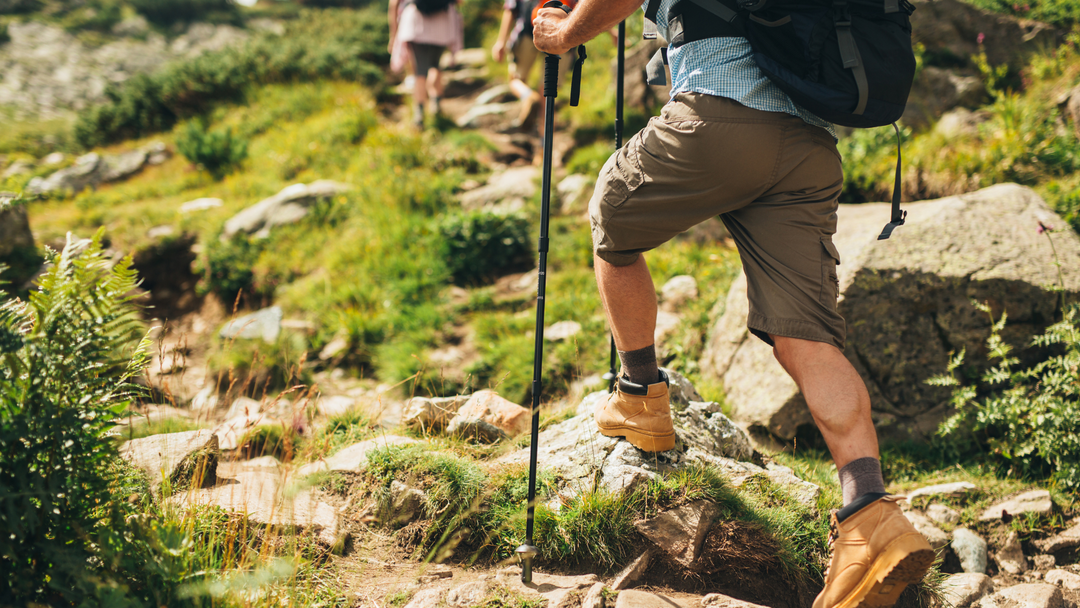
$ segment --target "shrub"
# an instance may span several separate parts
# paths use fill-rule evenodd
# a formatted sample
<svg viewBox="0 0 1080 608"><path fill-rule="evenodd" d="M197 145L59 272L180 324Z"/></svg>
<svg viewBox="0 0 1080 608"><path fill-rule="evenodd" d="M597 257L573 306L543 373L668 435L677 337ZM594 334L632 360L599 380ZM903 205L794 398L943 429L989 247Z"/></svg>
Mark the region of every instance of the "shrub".
<svg viewBox="0 0 1080 608"><path fill-rule="evenodd" d="M441 252L455 283L461 285L482 285L490 282L502 274L530 269L534 262L529 235L529 222L520 216L507 216L484 212L452 215L440 225L439 231L443 239Z"/></svg>
<svg viewBox="0 0 1080 608"><path fill-rule="evenodd" d="M191 120L176 139L177 150L191 162L207 170L214 178L219 180L232 171L246 158L248 146L247 140L234 135L231 129L209 131L202 120Z"/></svg>
<svg viewBox="0 0 1080 608"><path fill-rule="evenodd" d="M371 87L383 81L380 66L387 63L385 16L374 8L360 11L335 10L307 11L300 18L289 23L284 36L264 32L256 35L244 45L203 54L190 60L174 63L150 75L136 76L105 91L106 101L81 113L75 127L76 138L82 146L92 147L169 129L182 118L199 115L220 102L239 99L250 85L330 78L359 81Z"/></svg>
<svg viewBox="0 0 1080 608"><path fill-rule="evenodd" d="M127 259L110 268L110 261L100 248L100 232L89 249L79 254L70 246L52 260L53 266L40 280L41 289L30 294L29 302L9 299L0 306L0 473L0 521L5 532L0 538L0 584L26 603L75 605L91 598L117 578L110 568L108 535L124 524L110 504L111 481L106 466L116 458L116 444L106 435L139 390L131 380L146 367L148 341L138 339L139 329L130 301L138 280Z"/></svg>
<svg viewBox="0 0 1080 608"><path fill-rule="evenodd" d="M196 290L202 295L212 293L218 295L225 303L235 302L239 294L243 292L250 296L255 295L253 267L261 251L261 244L257 241L253 242L243 235L239 234L227 240L212 239L207 243L205 256L197 257L195 272L202 276Z"/></svg>
<svg viewBox="0 0 1080 608"><path fill-rule="evenodd" d="M985 446L999 462L1026 476L1043 477L1048 473L1064 488L1075 492L1080 489L1080 307L1074 306L1064 314L1064 319L1033 339L1033 346L1063 348L1064 352L1026 369L1018 368L1019 360L1010 356L1012 347L1000 338L1007 317L1004 313L993 325L987 343L990 359L999 362L982 376L982 386L963 383L957 371L964 361L964 351L953 357L945 373L928 380L930 384L953 387L952 404L957 412L941 425L938 434L963 447Z"/></svg>
<svg viewBox="0 0 1080 608"><path fill-rule="evenodd" d="M1080 23L1080 5L1073 0L1025 0L1021 3L1014 0L966 0L971 4L984 9L1008 15L1046 22L1061 27L1068 27Z"/></svg>
<svg viewBox="0 0 1080 608"><path fill-rule="evenodd" d="M132 6L149 20L159 24L167 25L177 21L210 20L231 20L237 17L237 6L230 0L128 0Z"/></svg>
<svg viewBox="0 0 1080 608"><path fill-rule="evenodd" d="M0 22L0 45L6 44L6 43L11 41L10 35L7 22Z"/></svg>

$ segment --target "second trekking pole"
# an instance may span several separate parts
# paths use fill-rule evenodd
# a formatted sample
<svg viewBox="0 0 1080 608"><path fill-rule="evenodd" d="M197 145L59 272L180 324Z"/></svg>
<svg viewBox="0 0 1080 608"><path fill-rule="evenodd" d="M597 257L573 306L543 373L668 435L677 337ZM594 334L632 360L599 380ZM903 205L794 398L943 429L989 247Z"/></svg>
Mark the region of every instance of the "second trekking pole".
<svg viewBox="0 0 1080 608"><path fill-rule="evenodd" d="M540 552L534 544L534 528L540 411L547 258L549 243L548 233L553 155L552 151L555 105L558 83L560 55L546 54L544 65L544 85L545 107L543 149L542 195L540 229L538 248L538 278L533 379L532 384L532 408L529 479L525 544L518 547L516 552L522 563L521 581L529 585L532 581L532 561ZM581 66L586 57L584 45L578 47L574 69L570 106L577 106L580 87ZM544 4L544 8L560 8L569 11L559 0L552 0Z"/></svg>
<svg viewBox="0 0 1080 608"><path fill-rule="evenodd" d="M623 131L625 52L626 25L624 19L618 26L617 47L616 92L615 145L616 153L622 147ZM608 380L608 391L613 393L618 373L617 365L618 361L617 350L613 332L611 333L610 343L609 372L602 377Z"/></svg>

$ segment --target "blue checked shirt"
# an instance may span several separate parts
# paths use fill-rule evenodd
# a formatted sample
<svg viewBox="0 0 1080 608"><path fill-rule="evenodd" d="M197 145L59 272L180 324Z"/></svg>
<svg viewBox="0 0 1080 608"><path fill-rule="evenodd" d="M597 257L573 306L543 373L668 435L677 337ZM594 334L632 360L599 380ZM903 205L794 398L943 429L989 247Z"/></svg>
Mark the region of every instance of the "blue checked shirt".
<svg viewBox="0 0 1080 608"><path fill-rule="evenodd" d="M835 139L836 135L833 125L798 105L762 73L753 59L751 46L744 37L718 37L689 42L678 48L669 47L668 56L672 84L671 93L672 97L678 93L691 92L728 98L754 109L772 112L783 112L799 117L809 124L825 128ZM662 0L656 16L656 24L661 36L666 31L668 13L676 0Z"/></svg>

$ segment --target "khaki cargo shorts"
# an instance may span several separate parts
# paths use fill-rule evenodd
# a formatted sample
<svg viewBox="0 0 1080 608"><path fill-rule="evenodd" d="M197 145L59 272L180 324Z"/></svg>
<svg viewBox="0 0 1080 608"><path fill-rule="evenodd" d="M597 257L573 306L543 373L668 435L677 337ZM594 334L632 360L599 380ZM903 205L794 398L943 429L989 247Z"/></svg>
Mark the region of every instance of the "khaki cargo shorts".
<svg viewBox="0 0 1080 608"><path fill-rule="evenodd" d="M641 253L653 249L695 225L719 215L736 242L747 279L750 331L772 345L771 335L825 342L844 349L846 325L837 311L838 287L836 267L841 261L832 241L837 221L837 204L843 181L841 160L832 135L789 114L753 110L727 98L684 92L665 105L662 112L609 159L601 171L589 209L595 253L617 267L633 263Z"/></svg>

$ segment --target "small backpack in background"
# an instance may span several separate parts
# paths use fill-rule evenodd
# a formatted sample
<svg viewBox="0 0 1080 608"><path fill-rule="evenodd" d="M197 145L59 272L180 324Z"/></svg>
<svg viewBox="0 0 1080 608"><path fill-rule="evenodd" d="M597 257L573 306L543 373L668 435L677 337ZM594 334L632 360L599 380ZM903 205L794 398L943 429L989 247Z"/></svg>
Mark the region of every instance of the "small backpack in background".
<svg viewBox="0 0 1080 608"><path fill-rule="evenodd" d="M909 16L916 8L907 0L678 0L669 11L666 38L674 48L693 41L722 36L746 37L753 51L753 59L764 74L799 105L825 120L845 127L866 128L892 124L897 134L897 163L891 220L878 239L887 239L906 217L899 206L901 169L899 131L895 124L904 111L916 69ZM651 84L665 84L666 49L662 49L647 68ZM646 37L656 37L655 19L661 0L650 0L646 8Z"/></svg>
<svg viewBox="0 0 1080 608"><path fill-rule="evenodd" d="M412 0L421 14L426 15L433 15L445 11L456 0Z"/></svg>

